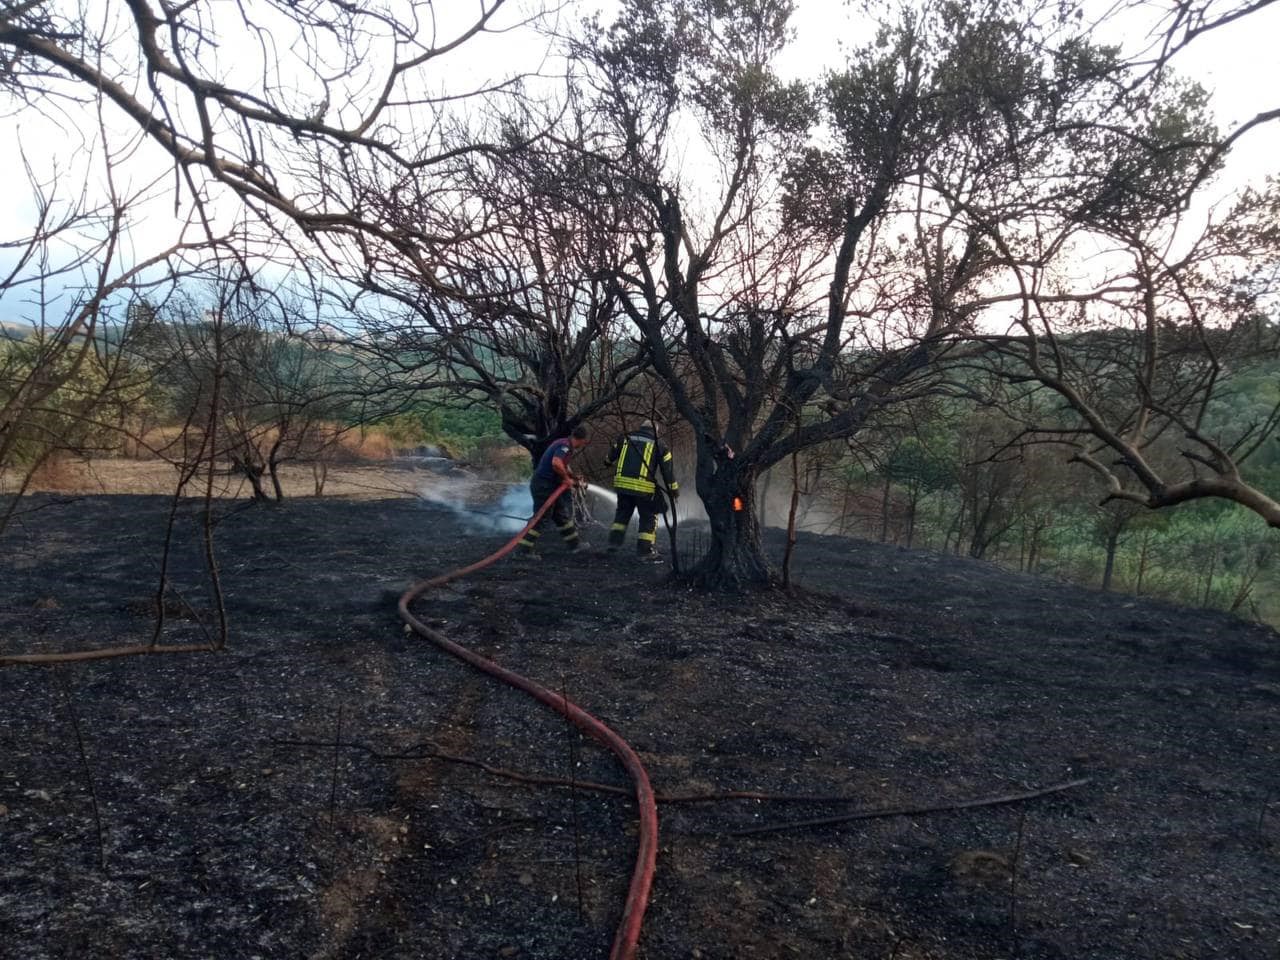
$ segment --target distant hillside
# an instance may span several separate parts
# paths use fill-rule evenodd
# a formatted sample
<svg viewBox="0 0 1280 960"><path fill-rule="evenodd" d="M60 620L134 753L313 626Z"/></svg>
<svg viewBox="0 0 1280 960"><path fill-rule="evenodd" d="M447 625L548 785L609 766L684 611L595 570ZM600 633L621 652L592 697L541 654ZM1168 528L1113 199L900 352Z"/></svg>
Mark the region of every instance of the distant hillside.
<svg viewBox="0 0 1280 960"><path fill-rule="evenodd" d="M33 329L29 324L11 321L0 320L0 339L12 339L21 340L25 339L32 333Z"/></svg>

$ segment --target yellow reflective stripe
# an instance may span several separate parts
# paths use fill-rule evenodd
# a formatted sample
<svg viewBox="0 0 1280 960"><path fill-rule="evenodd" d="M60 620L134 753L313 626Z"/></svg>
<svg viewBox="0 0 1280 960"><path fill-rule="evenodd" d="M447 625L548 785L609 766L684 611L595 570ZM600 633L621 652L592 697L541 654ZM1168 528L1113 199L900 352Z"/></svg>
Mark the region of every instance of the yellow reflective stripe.
<svg viewBox="0 0 1280 960"><path fill-rule="evenodd" d="M616 522L612 524L611 529L613 531L625 531L628 525L624 523L618 523Z"/></svg>
<svg viewBox="0 0 1280 960"><path fill-rule="evenodd" d="M653 453L656 447L656 441L645 442L637 477L627 474L627 457L632 448L630 437L623 440L615 467L614 487L618 490L652 495L657 488L651 478Z"/></svg>
<svg viewBox="0 0 1280 960"><path fill-rule="evenodd" d="M656 542L656 531L652 532L642 532L638 533L637 538L638 541L647 542Z"/></svg>
<svg viewBox="0 0 1280 960"><path fill-rule="evenodd" d="M679 482L674 481L668 487L669 491L674 492L679 489Z"/></svg>
<svg viewBox="0 0 1280 960"><path fill-rule="evenodd" d="M615 486L618 486L620 481L625 480L624 469L628 447L628 441L624 438L620 451L615 470Z"/></svg>
<svg viewBox="0 0 1280 960"><path fill-rule="evenodd" d="M663 458L663 462L671 462L673 458L672 454L669 450Z"/></svg>

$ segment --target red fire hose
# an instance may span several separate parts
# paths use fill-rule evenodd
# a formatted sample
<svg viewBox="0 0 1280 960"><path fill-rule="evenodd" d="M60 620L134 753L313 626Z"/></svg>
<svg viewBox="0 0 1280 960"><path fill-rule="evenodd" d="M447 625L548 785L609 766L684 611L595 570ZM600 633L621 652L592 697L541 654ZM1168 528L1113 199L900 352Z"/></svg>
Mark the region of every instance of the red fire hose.
<svg viewBox="0 0 1280 960"><path fill-rule="evenodd" d="M639 816L639 827L637 856L621 919L609 956L611 960L633 960L652 883L656 861L658 826L655 798L646 772L638 757L626 741L599 720L562 696L471 651L424 624L409 612L409 604L426 591L487 567L511 552L526 532L536 525L558 497L570 488L570 483L563 483L545 502L521 531L500 549L479 561L415 584L400 597L398 607L400 616L414 631L461 660L527 693L562 715L617 756L634 783Z"/></svg>

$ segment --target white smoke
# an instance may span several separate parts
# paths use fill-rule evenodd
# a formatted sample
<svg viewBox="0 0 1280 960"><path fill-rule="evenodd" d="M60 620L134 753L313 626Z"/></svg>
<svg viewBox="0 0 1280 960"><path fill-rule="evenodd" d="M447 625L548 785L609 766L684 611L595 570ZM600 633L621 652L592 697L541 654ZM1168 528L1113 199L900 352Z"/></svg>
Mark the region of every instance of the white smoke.
<svg viewBox="0 0 1280 960"><path fill-rule="evenodd" d="M418 486L417 493L420 499L451 512L469 533L477 535L495 533L513 533L521 529L532 514L532 501L527 483L506 483L481 480L461 471L455 471L449 474L433 475ZM586 504L596 522L607 524L612 520L618 498L612 490L596 484L588 484ZM677 502L678 520L705 520L706 516L701 504L691 491L689 500L682 499Z"/></svg>
<svg viewBox="0 0 1280 960"><path fill-rule="evenodd" d="M456 472L446 476L434 476L418 487L417 493L420 499L448 510L473 534L502 533L514 533L523 527L532 511L531 497L526 484L484 481Z"/></svg>

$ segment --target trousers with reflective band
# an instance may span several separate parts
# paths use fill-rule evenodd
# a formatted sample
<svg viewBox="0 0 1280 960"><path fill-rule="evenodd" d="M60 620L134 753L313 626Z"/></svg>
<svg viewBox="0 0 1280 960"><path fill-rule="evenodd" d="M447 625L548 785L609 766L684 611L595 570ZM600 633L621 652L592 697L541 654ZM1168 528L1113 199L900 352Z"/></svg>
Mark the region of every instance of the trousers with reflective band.
<svg viewBox="0 0 1280 960"><path fill-rule="evenodd" d="M626 530L633 512L638 512L637 552L643 555L653 551L656 538L657 516L663 509L664 504L660 495L631 494L625 491L619 491L617 497L617 506L613 523L610 529L608 539L610 547L615 549L624 543Z"/></svg>
<svg viewBox="0 0 1280 960"><path fill-rule="evenodd" d="M549 512L542 517L537 526L527 531L518 544L523 549L532 552L535 548L542 529L553 525L562 539L571 549L578 545L579 535L572 514L572 501L568 491L556 499ZM530 481L530 491L535 513L542 505L560 485L558 480L547 481L535 476Z"/></svg>

